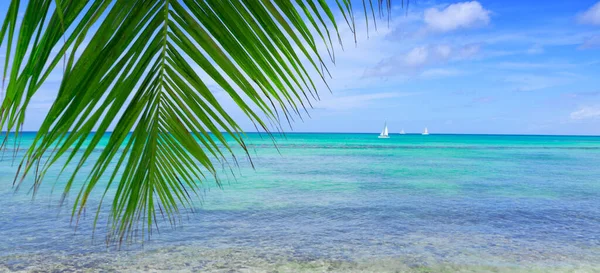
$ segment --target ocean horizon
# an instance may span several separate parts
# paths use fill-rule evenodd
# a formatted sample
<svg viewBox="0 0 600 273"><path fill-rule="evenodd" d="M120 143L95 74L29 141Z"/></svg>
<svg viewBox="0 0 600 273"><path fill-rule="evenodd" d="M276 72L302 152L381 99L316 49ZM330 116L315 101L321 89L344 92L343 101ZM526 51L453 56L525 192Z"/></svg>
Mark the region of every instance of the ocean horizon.
<svg viewBox="0 0 600 273"><path fill-rule="evenodd" d="M534 134L512 133L455 133L433 132L429 132L430 135L456 135L489 136L554 136L595 137L600 137L600 135L590 134ZM264 135L271 134L275 135L298 134L359 134L378 135L378 132L342 132L310 131L275 131L271 132L257 131L244 131L243 134L251 134ZM407 132L404 134L393 132L388 135L392 136L413 135L422 135L422 132ZM32 131L24 130L19 133L33 134L37 134L37 131ZM6 131L0 131L0 135L8 133ZM108 131L103 134L111 134L113 131ZM225 130L220 132L224 134L228 134ZM9 132L10 135L14 135L14 132ZM94 131L90 133L92 134L98 133ZM214 134L209 132L209 136Z"/></svg>

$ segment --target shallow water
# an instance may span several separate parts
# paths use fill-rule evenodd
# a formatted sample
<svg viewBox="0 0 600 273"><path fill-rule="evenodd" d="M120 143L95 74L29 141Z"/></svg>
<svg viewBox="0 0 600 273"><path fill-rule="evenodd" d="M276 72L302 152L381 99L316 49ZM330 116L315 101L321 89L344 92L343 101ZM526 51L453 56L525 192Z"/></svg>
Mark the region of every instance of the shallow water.
<svg viewBox="0 0 600 273"><path fill-rule="evenodd" d="M0 164L0 271L103 270L112 271L185 270L269 272L276 271L395 272L479 272L484 271L545 272L552 271L599 272L600 260L600 137L436 135L395 135L390 139L378 139L373 134L290 134L277 140L280 155L269 140L250 133L248 140L256 170L242 158L235 178L223 171L221 178L226 182L222 189L210 182L204 186L206 190L196 212L185 214L175 230L164 224L146 243L129 245L118 251L105 245L101 227L92 241L92 214L82 217L76 232L70 224L70 208L57 206L64 178L57 178L59 167L53 168L34 202L25 187L15 194L12 183L16 168L5 155ZM26 148L34 134L26 134L21 145ZM102 191L98 190L92 201L98 201Z"/></svg>

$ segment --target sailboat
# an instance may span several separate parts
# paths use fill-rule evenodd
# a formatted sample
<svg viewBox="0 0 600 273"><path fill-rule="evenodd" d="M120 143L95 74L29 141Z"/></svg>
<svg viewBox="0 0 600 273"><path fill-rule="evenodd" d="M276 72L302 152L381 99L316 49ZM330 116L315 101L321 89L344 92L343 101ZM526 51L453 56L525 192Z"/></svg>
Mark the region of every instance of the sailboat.
<svg viewBox="0 0 600 273"><path fill-rule="evenodd" d="M388 129L387 124L384 124L384 128L381 133L378 137L379 138L389 138L388 133Z"/></svg>
<svg viewBox="0 0 600 273"><path fill-rule="evenodd" d="M429 135L428 129L426 128L425 128L423 133L421 134L424 135Z"/></svg>
<svg viewBox="0 0 600 273"><path fill-rule="evenodd" d="M403 135L406 134L404 130L402 129L399 134Z"/></svg>

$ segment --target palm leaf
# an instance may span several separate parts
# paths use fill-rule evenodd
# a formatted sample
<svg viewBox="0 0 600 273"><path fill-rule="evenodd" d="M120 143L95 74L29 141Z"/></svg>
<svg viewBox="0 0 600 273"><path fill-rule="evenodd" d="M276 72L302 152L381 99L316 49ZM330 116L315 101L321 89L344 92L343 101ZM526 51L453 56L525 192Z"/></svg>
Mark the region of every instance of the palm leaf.
<svg viewBox="0 0 600 273"><path fill-rule="evenodd" d="M109 240L122 241L130 237L135 230L152 231L158 209L172 224L181 209L191 208L202 182L211 177L218 181L216 164L238 164L232 145L239 145L248 155L242 130L222 106L209 87L215 85L224 91L260 130L270 132L268 124L274 124L279 131L282 120L291 123L318 97L315 80L326 82L328 67L319 50L319 43L324 44L331 60L334 60L333 34L341 41L333 10L325 0L204 0L30 0L26 3L12 0L0 32L0 38L7 51L3 72L3 88L5 96L0 109L0 128L7 128L2 146L7 147L8 131L19 136L30 101L52 72L62 68L63 76L58 93L33 142L20 162L15 184L20 185L28 174L35 173L34 194L51 167L60 161L65 172L68 166L75 166L66 178L63 199L78 186L72 212L74 219L78 219L97 185L105 177L104 197L112 195ZM336 0L334 6L338 7L351 29L355 33L354 14L351 0ZM362 2L367 23L370 9L374 21L375 11L391 10L390 0L378 0L376 4ZM114 127L105 146L98 145L112 123ZM81 171L86 163L92 163L92 171ZM86 176L82 185L75 183L82 175Z"/></svg>

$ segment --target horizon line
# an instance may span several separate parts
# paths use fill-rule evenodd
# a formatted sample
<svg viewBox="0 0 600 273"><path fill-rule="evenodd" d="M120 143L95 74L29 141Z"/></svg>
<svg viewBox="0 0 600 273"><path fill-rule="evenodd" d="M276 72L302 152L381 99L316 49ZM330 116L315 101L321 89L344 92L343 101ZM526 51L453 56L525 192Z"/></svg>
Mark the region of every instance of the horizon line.
<svg viewBox="0 0 600 273"><path fill-rule="evenodd" d="M588 134L577 135L573 134L535 134L512 133L442 133L429 133L429 135L469 135L492 136L568 136L591 137L600 137L600 135ZM259 131L246 131L239 133L246 134L311 134L372 134L376 135L380 133L374 132L335 132L313 131L294 132L284 131L263 132ZM413 133L407 132L404 134L396 133L390 134L390 136L399 135L421 135L422 133L415 132ZM37 131L22 131L19 133L37 133ZM0 131L0 134L6 134L6 131ZM108 131L103 134L109 134L114 131ZM226 132L220 132L224 134L229 134ZM10 132L10 134L14 134L14 132ZM97 132L91 132L92 134Z"/></svg>

